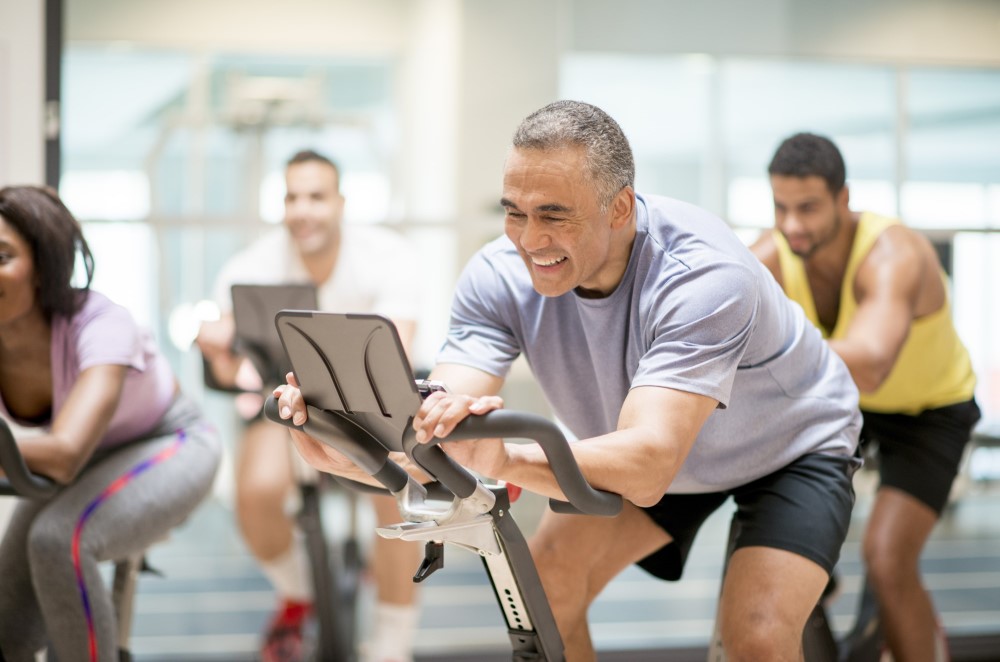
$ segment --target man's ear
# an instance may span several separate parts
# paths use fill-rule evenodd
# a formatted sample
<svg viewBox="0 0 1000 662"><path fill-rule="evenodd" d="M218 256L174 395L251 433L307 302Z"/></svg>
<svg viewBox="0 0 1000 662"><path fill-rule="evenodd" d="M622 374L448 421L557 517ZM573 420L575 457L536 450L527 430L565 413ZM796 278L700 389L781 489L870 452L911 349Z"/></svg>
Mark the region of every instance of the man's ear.
<svg viewBox="0 0 1000 662"><path fill-rule="evenodd" d="M849 209L850 194L849 193L849 187L845 184L841 189L836 196L835 200L838 207L845 210Z"/></svg>
<svg viewBox="0 0 1000 662"><path fill-rule="evenodd" d="M625 186L616 194L611 202L610 208L611 212L611 224L613 229L619 229L626 226L634 217L635 209L635 194L634 189L630 186Z"/></svg>

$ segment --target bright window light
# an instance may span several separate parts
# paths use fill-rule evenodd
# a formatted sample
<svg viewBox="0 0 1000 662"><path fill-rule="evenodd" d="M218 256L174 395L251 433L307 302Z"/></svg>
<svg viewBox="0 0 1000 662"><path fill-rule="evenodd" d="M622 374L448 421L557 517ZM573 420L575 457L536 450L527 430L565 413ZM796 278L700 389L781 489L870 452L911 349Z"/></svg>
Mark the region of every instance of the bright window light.
<svg viewBox="0 0 1000 662"><path fill-rule="evenodd" d="M731 225L745 227L764 228L771 227L774 221L773 210L773 198L769 181L763 178L738 177L731 180L728 192L728 204L727 219Z"/></svg>
<svg viewBox="0 0 1000 662"><path fill-rule="evenodd" d="M978 228L987 226L987 202L986 187L976 183L925 182L905 182L901 188L902 214L908 225L916 227L949 229L954 228Z"/></svg>
<svg viewBox="0 0 1000 662"><path fill-rule="evenodd" d="M150 209L150 187L146 174L140 171L128 170L76 170L64 172L60 180L59 192L63 201L78 220L127 221L139 220L148 217Z"/></svg>
<svg viewBox="0 0 1000 662"><path fill-rule="evenodd" d="M848 184L850 193L850 206L853 211L871 211L885 216L894 217L898 216L896 201L895 188L891 182L883 180L850 180Z"/></svg>

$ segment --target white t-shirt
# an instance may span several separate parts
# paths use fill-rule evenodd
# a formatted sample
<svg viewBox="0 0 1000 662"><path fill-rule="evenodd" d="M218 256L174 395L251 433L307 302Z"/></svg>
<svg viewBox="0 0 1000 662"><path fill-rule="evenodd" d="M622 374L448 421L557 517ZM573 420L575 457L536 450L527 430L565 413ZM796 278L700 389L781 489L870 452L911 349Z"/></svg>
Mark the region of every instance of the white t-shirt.
<svg viewBox="0 0 1000 662"><path fill-rule="evenodd" d="M395 321L416 320L419 312L420 283L413 251L399 234L389 229L376 226L342 225L340 253L334 270L328 279L318 287L319 310L331 312L375 313L383 315ZM273 284L310 283L308 273L284 226L268 232L252 244L228 260L217 277L214 289L214 297L222 312L230 312L232 307L230 288L235 284Z"/></svg>

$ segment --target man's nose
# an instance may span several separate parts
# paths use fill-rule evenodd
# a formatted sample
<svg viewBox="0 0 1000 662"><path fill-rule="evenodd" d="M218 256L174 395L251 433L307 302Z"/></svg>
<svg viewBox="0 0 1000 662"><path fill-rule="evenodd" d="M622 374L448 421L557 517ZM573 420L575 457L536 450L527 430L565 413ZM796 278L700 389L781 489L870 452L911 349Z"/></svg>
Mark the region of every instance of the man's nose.
<svg viewBox="0 0 1000 662"><path fill-rule="evenodd" d="M792 234L797 234L802 232L804 228L800 220L796 214L789 212L781 214L778 220L778 229L787 235Z"/></svg>
<svg viewBox="0 0 1000 662"><path fill-rule="evenodd" d="M521 233L520 242L522 246L525 250L532 251L544 248L549 244L549 236L543 223L529 218L526 222Z"/></svg>

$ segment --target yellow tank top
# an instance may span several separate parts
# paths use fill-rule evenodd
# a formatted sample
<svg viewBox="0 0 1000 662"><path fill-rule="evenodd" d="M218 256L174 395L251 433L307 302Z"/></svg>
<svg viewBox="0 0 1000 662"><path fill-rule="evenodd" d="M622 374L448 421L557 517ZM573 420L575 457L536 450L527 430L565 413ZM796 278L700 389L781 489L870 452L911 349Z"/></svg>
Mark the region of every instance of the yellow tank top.
<svg viewBox="0 0 1000 662"><path fill-rule="evenodd" d="M860 407L864 410L882 413L901 413L915 415L922 411L970 400L973 396L976 381L968 353L957 334L951 319L950 303L948 298L939 310L912 322L909 334L889 375L877 391L860 395ZM865 212L861 215L842 285L838 318L832 332L828 333L820 323L802 259L795 255L780 232L773 232L778 251L783 287L787 295L802 306L808 318L827 338L836 339L844 338L857 309L853 286L858 268L882 232L900 221ZM942 272L942 277L947 288L946 275Z"/></svg>

